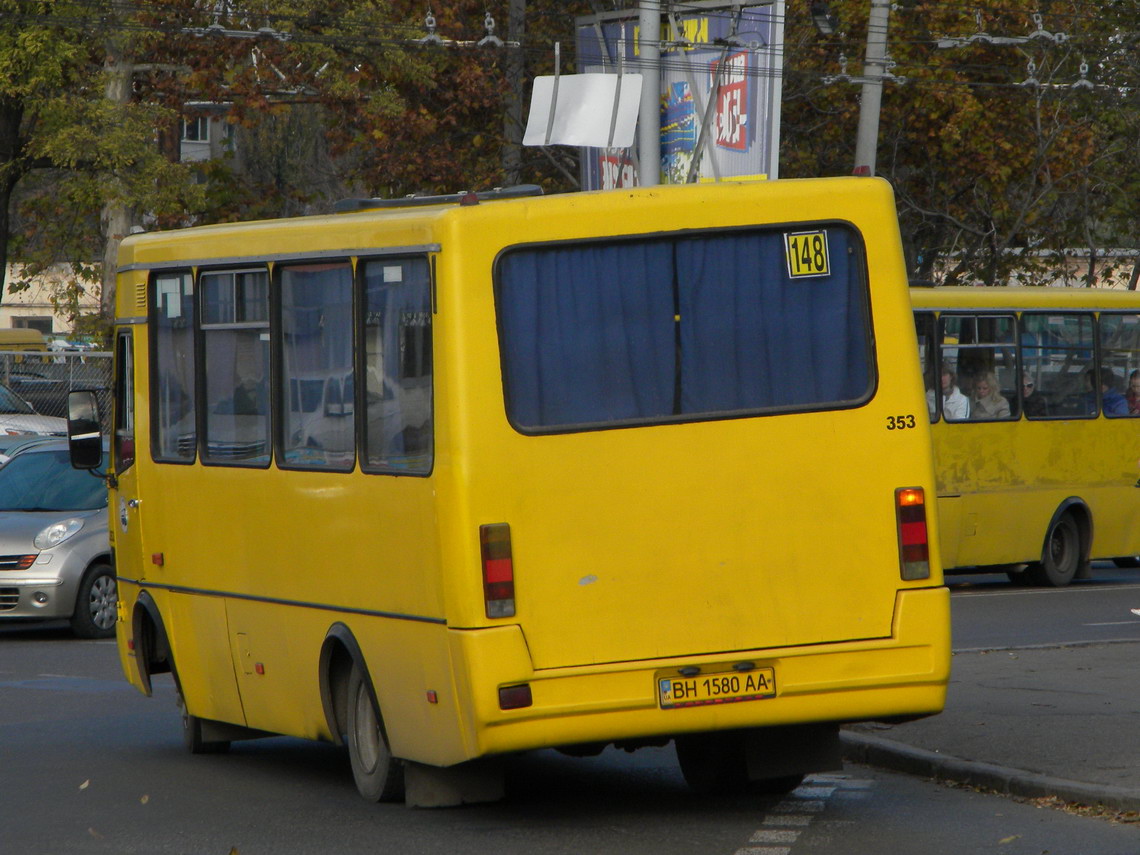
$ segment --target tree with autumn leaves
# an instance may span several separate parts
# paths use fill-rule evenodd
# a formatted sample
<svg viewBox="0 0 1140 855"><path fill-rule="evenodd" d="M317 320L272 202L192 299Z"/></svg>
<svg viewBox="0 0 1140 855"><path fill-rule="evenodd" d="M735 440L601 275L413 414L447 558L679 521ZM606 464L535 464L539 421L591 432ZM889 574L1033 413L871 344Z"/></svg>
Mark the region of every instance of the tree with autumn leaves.
<svg viewBox="0 0 1140 855"><path fill-rule="evenodd" d="M19 257L29 275L60 259L76 265L70 298L111 269L115 240L133 229L326 211L339 197L482 189L517 180L539 183L552 192L575 189L575 151L518 148L519 126L506 115L526 101L528 80L552 70L555 40L572 56L574 15L637 3L471 2L425 4L408 0L271 0L252 13L227 2L160 0L144 4L105 0L0 0L0 206L14 217L10 251L5 218L0 216L0 257ZM1138 146L1136 0L1094 3L994 0L972 7L908 0L891 14L888 44L898 83L887 81L880 123L878 172L894 184L912 276L951 282L1040 281L1067 248L1127 247L1138 216L1134 180ZM787 0L781 177L848 174L851 169L860 90L842 77L861 74L869 0L828 0L841 21L838 33L824 38L811 25L809 0ZM177 162L180 122L200 115L218 117L234 132L235 145L227 158L195 165ZM1065 36L998 43L970 36L1024 37L1036 30Z"/></svg>
<svg viewBox="0 0 1140 855"><path fill-rule="evenodd" d="M1035 284L1054 278L1069 250L1084 250L1093 260L1089 285L1111 271L1102 250L1134 247L1133 227L1140 212L1133 186L1140 121L1136 101L1136 1L1131 0L1103 3L994 0L973 7L913 0L892 11L888 39L892 75L906 80L885 83L876 171L895 186L911 276L946 283ZM867 17L866 0L831 0L830 6L842 23L837 34L824 38L811 27L807 0L789 0L783 121L782 176L787 177L850 172L860 89L840 80L840 57L846 57L848 75L861 74Z"/></svg>
<svg viewBox="0 0 1140 855"><path fill-rule="evenodd" d="M147 4L93 0L0 0L0 208L14 212L14 230L0 220L0 259L18 257L24 273L7 287L17 290L54 261L73 262L72 281L57 299L77 313L77 294L102 280L104 316L112 304L114 246L132 229L321 212L345 195L398 195L501 185L505 151L514 137L503 121L506 57L519 58L520 84L547 55L529 53L526 45L510 45L484 3L451 3L428 23L427 6L394 0L275 0L249 13L224 2L205 4L191 0L156 0ZM219 118L233 131L235 146L226 159L194 164L178 163L181 121L201 115ZM575 4L531 4L532 37L551 44L560 28L571 31ZM547 159L522 158L519 163L531 179L555 189L562 176Z"/></svg>

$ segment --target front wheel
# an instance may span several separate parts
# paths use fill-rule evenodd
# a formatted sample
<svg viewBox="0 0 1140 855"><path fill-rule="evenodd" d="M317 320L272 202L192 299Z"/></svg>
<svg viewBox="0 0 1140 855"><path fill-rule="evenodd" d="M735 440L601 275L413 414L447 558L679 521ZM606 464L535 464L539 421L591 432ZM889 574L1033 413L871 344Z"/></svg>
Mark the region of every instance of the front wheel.
<svg viewBox="0 0 1140 855"><path fill-rule="evenodd" d="M1048 533L1042 562L1030 566L1028 571L1036 584L1043 586L1060 587L1068 585L1076 575L1082 558L1080 532L1076 521L1071 514L1066 513L1055 522Z"/></svg>
<svg viewBox="0 0 1140 855"><path fill-rule="evenodd" d="M348 683L347 738L349 756L355 782L360 795L370 801L397 801L403 797L404 789L403 765L391 755L378 710L372 696L366 675L360 664L353 664Z"/></svg>
<svg viewBox="0 0 1140 855"><path fill-rule="evenodd" d="M117 617L117 585L114 571L109 564L95 564L86 571L79 586L71 622L72 633L81 638L108 638L114 636Z"/></svg>

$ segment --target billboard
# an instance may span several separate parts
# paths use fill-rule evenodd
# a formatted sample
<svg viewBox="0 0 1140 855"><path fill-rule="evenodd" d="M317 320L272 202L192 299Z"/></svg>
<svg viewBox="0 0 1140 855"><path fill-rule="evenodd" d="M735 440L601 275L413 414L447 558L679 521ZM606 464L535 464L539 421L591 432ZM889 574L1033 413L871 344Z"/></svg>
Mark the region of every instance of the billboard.
<svg viewBox="0 0 1140 855"><path fill-rule="evenodd" d="M579 73L658 73L661 90L661 161L657 166L660 183L777 178L781 89L784 0L767 0L726 5L722 0L677 4L663 3L661 57L658 70L648 69L639 63L637 9L602 13L575 19ZM582 189L610 189L640 183L641 165L634 149L582 148Z"/></svg>

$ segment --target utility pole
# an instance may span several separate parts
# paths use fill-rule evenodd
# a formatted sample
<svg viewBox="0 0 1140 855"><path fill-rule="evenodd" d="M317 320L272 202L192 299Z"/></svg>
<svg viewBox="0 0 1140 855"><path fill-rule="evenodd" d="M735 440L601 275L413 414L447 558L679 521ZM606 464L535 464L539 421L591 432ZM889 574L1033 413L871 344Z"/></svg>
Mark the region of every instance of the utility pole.
<svg viewBox="0 0 1140 855"><path fill-rule="evenodd" d="M638 41L639 63L643 77L638 122L638 154L640 185L645 186L658 185L661 167L660 126L661 75L660 68L661 7L660 0L642 0L639 9L639 34Z"/></svg>
<svg viewBox="0 0 1140 855"><path fill-rule="evenodd" d="M103 270L100 305L101 312L104 318L113 318L115 313L117 254L119 244L130 231L130 212L126 204L112 193L104 203L101 214L101 223L104 234ZM104 94L106 99L116 110L125 112L131 99L133 66L128 58L120 36L112 32L108 40L107 55L104 65L105 85ZM115 182L108 179L107 186L114 186Z"/></svg>
<svg viewBox="0 0 1140 855"><path fill-rule="evenodd" d="M868 24L867 45L863 71L863 83L857 135L854 173L858 175L875 175L883 79L886 71L886 50L891 0L872 0Z"/></svg>
<svg viewBox="0 0 1140 855"><path fill-rule="evenodd" d="M509 0L508 13L506 57L505 61L507 82L506 105L504 120L503 170L505 187L521 184L522 163L523 111L524 56L521 46L524 40L526 0Z"/></svg>

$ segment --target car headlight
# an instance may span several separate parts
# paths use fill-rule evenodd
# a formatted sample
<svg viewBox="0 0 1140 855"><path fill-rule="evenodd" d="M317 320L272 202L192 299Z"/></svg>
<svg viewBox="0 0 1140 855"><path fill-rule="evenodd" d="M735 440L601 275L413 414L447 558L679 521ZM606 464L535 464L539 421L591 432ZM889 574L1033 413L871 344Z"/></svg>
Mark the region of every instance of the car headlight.
<svg viewBox="0 0 1140 855"><path fill-rule="evenodd" d="M84 523L82 519L73 518L51 524L40 532L34 539L35 548L43 550L54 547L68 540L83 528Z"/></svg>

